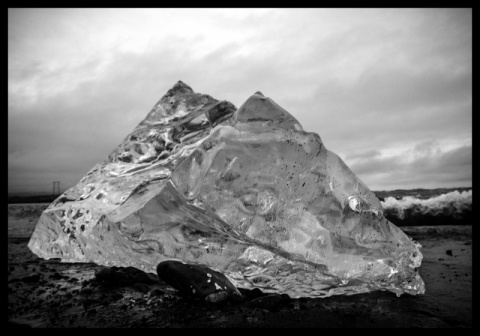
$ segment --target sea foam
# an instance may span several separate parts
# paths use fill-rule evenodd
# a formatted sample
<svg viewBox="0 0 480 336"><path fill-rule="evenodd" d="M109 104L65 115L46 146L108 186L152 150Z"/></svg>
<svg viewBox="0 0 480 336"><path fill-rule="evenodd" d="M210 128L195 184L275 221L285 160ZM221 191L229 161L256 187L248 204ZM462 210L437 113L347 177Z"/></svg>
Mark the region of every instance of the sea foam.
<svg viewBox="0 0 480 336"><path fill-rule="evenodd" d="M405 196L400 199L396 199L395 197L386 197L384 201L381 203L386 214L394 215L399 218L403 219L410 214L415 215L428 215L432 216L447 215L457 217L461 216L466 212L471 211L472 205L472 190L460 192L455 190L447 193L432 197L428 199L420 199L414 196Z"/></svg>

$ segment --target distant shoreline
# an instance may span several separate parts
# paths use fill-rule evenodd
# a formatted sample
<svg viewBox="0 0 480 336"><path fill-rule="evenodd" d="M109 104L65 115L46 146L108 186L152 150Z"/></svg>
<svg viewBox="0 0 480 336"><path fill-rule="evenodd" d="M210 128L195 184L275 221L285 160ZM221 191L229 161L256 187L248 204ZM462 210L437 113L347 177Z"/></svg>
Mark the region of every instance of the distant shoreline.
<svg viewBox="0 0 480 336"><path fill-rule="evenodd" d="M35 196L9 196L8 199L8 204L33 203L51 203L61 195L37 195Z"/></svg>
<svg viewBox="0 0 480 336"><path fill-rule="evenodd" d="M472 187L458 187L456 188L446 188L424 189L420 188L412 189L400 189L385 191L373 191L379 200L383 202L387 197L393 197L397 199L400 199L406 196L413 196L419 199L426 199L434 197L451 192L456 191L460 192L472 190Z"/></svg>
<svg viewBox="0 0 480 336"><path fill-rule="evenodd" d="M459 187L457 188L446 188L424 189L420 188L414 189L399 189L387 191L373 191L377 197L380 201L384 201L386 197L394 197L399 199L405 196L414 196L420 199L425 199L429 198L450 192L457 190L459 192L467 191L472 190L472 187ZM51 203L61 195L35 195L33 196L8 196L8 204L29 203Z"/></svg>

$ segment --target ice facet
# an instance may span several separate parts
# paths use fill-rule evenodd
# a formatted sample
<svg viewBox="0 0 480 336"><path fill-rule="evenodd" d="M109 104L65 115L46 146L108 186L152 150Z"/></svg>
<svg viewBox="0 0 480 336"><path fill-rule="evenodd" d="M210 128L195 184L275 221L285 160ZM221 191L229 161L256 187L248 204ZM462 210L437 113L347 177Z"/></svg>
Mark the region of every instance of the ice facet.
<svg viewBox="0 0 480 336"><path fill-rule="evenodd" d="M417 271L422 259L420 246L384 217L380 201L336 154L326 149L318 134L305 132L296 119L272 100L259 92L253 94L237 111L231 103L196 93L184 83L178 82L154 107L148 115L102 163L97 165L74 187L68 190L45 210L38 223L29 244L31 250L42 258L60 258L66 262L94 262L101 265L132 266L154 273L159 262L172 259L207 266L226 275L235 286L248 288L259 287L265 292L286 293L293 297L324 297L340 294L351 294L387 289L396 293L423 294L426 288Z"/></svg>

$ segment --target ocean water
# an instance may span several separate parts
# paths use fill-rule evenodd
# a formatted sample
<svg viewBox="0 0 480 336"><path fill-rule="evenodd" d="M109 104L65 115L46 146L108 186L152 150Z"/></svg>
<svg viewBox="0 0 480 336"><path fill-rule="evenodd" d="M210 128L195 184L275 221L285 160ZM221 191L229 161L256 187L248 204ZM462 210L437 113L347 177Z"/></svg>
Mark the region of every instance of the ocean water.
<svg viewBox="0 0 480 336"><path fill-rule="evenodd" d="M425 199L414 196L405 196L400 199L391 196L385 198L385 200L381 203L385 210L395 210L404 218L406 210L418 207L419 215L440 215L444 214L459 215L468 210L471 210L472 204L472 190L460 192L457 190L442 194Z"/></svg>
<svg viewBox="0 0 480 336"><path fill-rule="evenodd" d="M404 195L400 196L393 191L391 196L385 195L381 203L384 210L384 216L397 226L440 225L472 225L472 189L460 191L454 190L438 194L430 190L426 190L421 193L416 192L412 192L412 195Z"/></svg>

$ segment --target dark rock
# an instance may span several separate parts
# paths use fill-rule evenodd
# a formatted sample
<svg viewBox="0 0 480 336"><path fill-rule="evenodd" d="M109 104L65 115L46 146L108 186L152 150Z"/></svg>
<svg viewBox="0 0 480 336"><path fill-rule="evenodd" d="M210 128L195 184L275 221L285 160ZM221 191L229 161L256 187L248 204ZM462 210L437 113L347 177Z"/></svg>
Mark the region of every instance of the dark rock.
<svg viewBox="0 0 480 336"><path fill-rule="evenodd" d="M157 275L152 273L146 273L150 280L152 284L157 284L159 283L159 279Z"/></svg>
<svg viewBox="0 0 480 336"><path fill-rule="evenodd" d="M253 288L249 293L247 297L248 300L253 300L261 297L266 295L258 288Z"/></svg>
<svg viewBox="0 0 480 336"><path fill-rule="evenodd" d="M197 297L203 299L209 295L220 291L224 291L229 295L235 295L242 296L236 287L221 273L202 265L193 265L171 260L159 263L157 267L157 273L159 278L179 291L183 295Z"/></svg>
<svg viewBox="0 0 480 336"><path fill-rule="evenodd" d="M144 272L134 267L130 266L126 267L121 271L125 274L132 274L134 276L140 273L144 273Z"/></svg>
<svg viewBox="0 0 480 336"><path fill-rule="evenodd" d="M145 294L151 291L151 287L143 283L135 283L133 286L136 290L140 292Z"/></svg>
<svg viewBox="0 0 480 336"><path fill-rule="evenodd" d="M247 297L251 290L249 289L244 288L240 287L237 288L237 289L242 295L242 296L246 298Z"/></svg>
<svg viewBox="0 0 480 336"><path fill-rule="evenodd" d="M135 283L154 284L158 283L158 279L156 276L152 276L146 273L142 272L135 275L134 278Z"/></svg>
<svg viewBox="0 0 480 336"><path fill-rule="evenodd" d="M135 283L134 278L132 274L127 274L119 272L114 272L114 283L125 286L127 285L131 285Z"/></svg>
<svg viewBox="0 0 480 336"><path fill-rule="evenodd" d="M156 288L152 290L149 293L150 296L153 297L157 297L162 295L165 293L160 289Z"/></svg>
<svg viewBox="0 0 480 336"><path fill-rule="evenodd" d="M212 303L218 303L226 301L228 299L229 295L227 292L223 291L218 291L220 292L213 293L206 296L205 300Z"/></svg>
<svg viewBox="0 0 480 336"><path fill-rule="evenodd" d="M95 277L98 281L111 282L113 278L113 272L114 272L111 268L107 267L102 267L95 272Z"/></svg>
<svg viewBox="0 0 480 336"><path fill-rule="evenodd" d="M452 256L452 250L446 250L446 254L450 256Z"/></svg>

